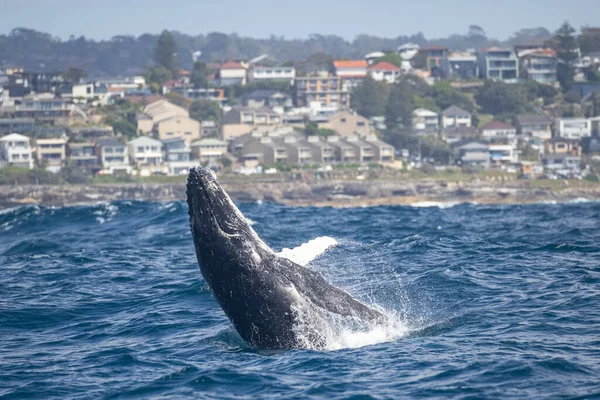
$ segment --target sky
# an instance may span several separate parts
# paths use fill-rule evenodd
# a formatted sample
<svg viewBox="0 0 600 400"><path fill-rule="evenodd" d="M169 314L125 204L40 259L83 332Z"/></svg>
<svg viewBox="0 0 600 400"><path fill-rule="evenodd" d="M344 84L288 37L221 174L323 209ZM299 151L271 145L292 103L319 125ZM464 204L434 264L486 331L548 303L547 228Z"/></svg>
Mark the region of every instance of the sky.
<svg viewBox="0 0 600 400"><path fill-rule="evenodd" d="M108 39L115 35L126 34L158 33L164 29L174 30L193 35L211 32L237 33L242 36L264 38L274 35L289 38L306 38L310 34L334 34L350 40L362 33L390 38L422 32L428 38L442 38L454 33L466 33L469 25L475 24L483 27L489 37L504 39L519 29L543 26L551 31L556 30L566 19L576 28L586 25L598 25L598 0L396 0L147 0L0 0L0 34L5 34L16 27L32 28L66 39L71 35L97 39Z"/></svg>

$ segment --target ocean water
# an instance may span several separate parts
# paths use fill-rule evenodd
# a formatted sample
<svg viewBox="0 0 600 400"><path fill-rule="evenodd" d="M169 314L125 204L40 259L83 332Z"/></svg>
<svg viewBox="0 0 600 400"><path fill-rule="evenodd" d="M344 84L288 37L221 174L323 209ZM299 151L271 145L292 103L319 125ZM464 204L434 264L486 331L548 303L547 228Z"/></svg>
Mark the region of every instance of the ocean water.
<svg viewBox="0 0 600 400"><path fill-rule="evenodd" d="M375 328L365 333L343 325L331 327L329 348L319 351L311 349L266 352L246 347L220 309L201 276L195 257L185 203L117 202L83 206L56 208L29 206L0 211L0 398L86 399L107 398L356 398L600 398L600 202L514 206L467 205L338 209L326 208L294 208L273 204L245 204L240 207L258 233L275 250L290 249L319 236L331 236L340 243L309 264L335 284L395 317L393 326Z"/></svg>

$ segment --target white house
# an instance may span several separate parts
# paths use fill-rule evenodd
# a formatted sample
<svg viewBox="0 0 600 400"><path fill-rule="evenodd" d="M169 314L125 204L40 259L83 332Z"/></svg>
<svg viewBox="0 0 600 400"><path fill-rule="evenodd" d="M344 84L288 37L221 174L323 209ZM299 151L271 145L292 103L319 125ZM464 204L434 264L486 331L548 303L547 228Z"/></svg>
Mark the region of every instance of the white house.
<svg viewBox="0 0 600 400"><path fill-rule="evenodd" d="M496 165L502 165L515 164L519 162L519 155L516 150L512 145L498 144L489 144L488 148L489 150L490 161Z"/></svg>
<svg viewBox="0 0 600 400"><path fill-rule="evenodd" d="M482 129L482 137L490 140L493 139L512 139L516 137L517 132L516 128L512 125L499 121L492 121L484 126Z"/></svg>
<svg viewBox="0 0 600 400"><path fill-rule="evenodd" d="M219 82L221 86L226 86L239 84L240 85L245 85L247 81L247 69L240 63L233 61L229 61L222 65L219 70Z"/></svg>
<svg viewBox="0 0 600 400"><path fill-rule="evenodd" d="M249 77L251 81L259 80L286 80L292 82L294 81L296 74L295 68L290 66L288 67L281 66L273 67L255 65L253 66Z"/></svg>
<svg viewBox="0 0 600 400"><path fill-rule="evenodd" d="M413 129L418 130L437 130L439 127L439 119L438 114L430 110L420 108L413 111L412 116L412 125Z"/></svg>
<svg viewBox="0 0 600 400"><path fill-rule="evenodd" d="M365 60L336 60L334 63L335 75L342 78L342 85L344 89L349 91L360 83L367 75L368 62Z"/></svg>
<svg viewBox="0 0 600 400"><path fill-rule="evenodd" d="M395 83L399 76L401 72L400 68L395 65L384 61L368 67L368 72L374 80L379 81L383 81L389 83Z"/></svg>
<svg viewBox="0 0 600 400"><path fill-rule="evenodd" d="M225 155L227 151L227 143L223 141L217 139L211 138L205 138L192 143L191 147L193 153L195 157L201 161L215 161L219 159Z"/></svg>
<svg viewBox="0 0 600 400"><path fill-rule="evenodd" d="M132 140L127 143L130 158L133 164L140 166L143 165L149 165L156 166L163 163L163 153L162 148L163 144L159 141L146 136L142 136Z"/></svg>
<svg viewBox="0 0 600 400"><path fill-rule="evenodd" d="M30 139L26 136L17 133L13 133L0 138L0 166L6 165L31 169L33 168L33 162L32 149L30 145Z"/></svg>
<svg viewBox="0 0 600 400"><path fill-rule="evenodd" d="M570 139L581 139L582 137L586 137L591 136L592 128L592 120L585 118L559 118L555 120L556 132L559 137Z"/></svg>
<svg viewBox="0 0 600 400"><path fill-rule="evenodd" d="M442 113L442 128L457 128L472 127L472 119L471 114L467 111L459 107L453 105L445 109Z"/></svg>
<svg viewBox="0 0 600 400"><path fill-rule="evenodd" d="M96 141L96 152L98 156L100 165L106 170L108 170L111 174L120 173L131 173L131 167L129 164L128 151L128 147L123 144L114 138L104 138Z"/></svg>

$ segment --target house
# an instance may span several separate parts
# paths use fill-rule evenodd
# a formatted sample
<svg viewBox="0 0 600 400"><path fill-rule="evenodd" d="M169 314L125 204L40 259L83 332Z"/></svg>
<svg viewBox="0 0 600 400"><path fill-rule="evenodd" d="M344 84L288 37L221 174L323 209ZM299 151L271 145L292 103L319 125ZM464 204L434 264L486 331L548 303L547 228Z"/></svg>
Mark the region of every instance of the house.
<svg viewBox="0 0 600 400"><path fill-rule="evenodd" d="M515 52L511 49L503 49L495 47L482 50L479 54L479 66L481 77L482 79L499 80L511 83L517 83L519 76L519 61Z"/></svg>
<svg viewBox="0 0 600 400"><path fill-rule="evenodd" d="M564 153L558 154L546 154L542 156L542 163L545 169L551 170L561 174L576 173L580 172L581 166L581 156Z"/></svg>
<svg viewBox="0 0 600 400"><path fill-rule="evenodd" d="M518 135L522 136L538 138L544 140L552 139L552 133L553 119L545 115L518 115L515 120Z"/></svg>
<svg viewBox="0 0 600 400"><path fill-rule="evenodd" d="M104 84L96 83L92 82L90 83L80 84L76 84L72 86L71 92L67 95L63 94L63 97L69 97L74 100L89 100L98 99L102 104L106 104L109 97L108 87Z"/></svg>
<svg viewBox="0 0 600 400"><path fill-rule="evenodd" d="M242 151L242 159L247 160L253 160L256 162L261 162L267 165L272 165L278 163L286 163L288 159L288 153L287 148L279 139L267 136L257 138L253 138L244 145Z"/></svg>
<svg viewBox="0 0 600 400"><path fill-rule="evenodd" d="M472 127L458 127L442 128L440 131L440 137L445 141L450 144L468 141L469 140L475 140L482 135L478 128Z"/></svg>
<svg viewBox="0 0 600 400"><path fill-rule="evenodd" d="M287 160L288 163L297 164L305 164L309 163L313 161L312 156L312 152L313 148L309 145L307 140L302 137L299 137L295 135L286 135L279 139L280 143L286 148L288 157Z"/></svg>
<svg viewBox="0 0 600 400"><path fill-rule="evenodd" d="M393 146L378 139L376 135L371 134L364 138L365 142L372 146L373 150L373 160L379 162L390 162L394 161L394 148Z"/></svg>
<svg viewBox="0 0 600 400"><path fill-rule="evenodd" d="M146 105L143 109L143 113L137 117L137 131L146 134L153 132L155 125L160 121L177 116L184 117L189 117L189 112L184 108L171 103L165 100L158 100Z"/></svg>
<svg viewBox="0 0 600 400"><path fill-rule="evenodd" d="M336 160L344 162L358 161L358 155L356 151L356 147L343 140L338 136L328 136L327 141L331 146L335 148L335 156Z"/></svg>
<svg viewBox="0 0 600 400"><path fill-rule="evenodd" d="M280 115L269 108L264 107L262 108L254 108L239 106L235 106L222 117L222 125L235 124L260 125L275 125L280 124L282 119Z"/></svg>
<svg viewBox="0 0 600 400"><path fill-rule="evenodd" d="M414 110L412 114L412 125L413 129L418 130L437 130L439 127L439 118L438 114L430 110L419 108Z"/></svg>
<svg viewBox="0 0 600 400"><path fill-rule="evenodd" d="M172 91L176 93L180 94L189 99L194 100L201 99L205 99L217 102L222 106L226 103L228 99L226 98L224 89L220 88L201 88L179 87L174 87Z"/></svg>
<svg viewBox="0 0 600 400"><path fill-rule="evenodd" d="M131 173L131 168L129 164L128 147L123 144L114 138L104 138L97 141L96 144L97 153L100 164L104 169L109 170L111 174L120 173Z"/></svg>
<svg viewBox="0 0 600 400"><path fill-rule="evenodd" d="M192 143L191 147L192 149L192 153L200 162L204 162L217 161L225 155L227 151L227 143L223 141L217 139L211 138L205 138Z"/></svg>
<svg viewBox="0 0 600 400"><path fill-rule="evenodd" d="M67 120L73 119L74 120L78 119L83 121L87 118L87 114L80 108L75 105L71 104L65 99L59 99L52 96L28 96L19 104L15 106L14 115L18 118L32 118L44 122L53 123L60 119Z"/></svg>
<svg viewBox="0 0 600 400"><path fill-rule="evenodd" d="M163 144L165 151L165 158L168 169L168 174L173 176L187 174L190 168L198 165L198 161L192 160L192 152L188 143L182 138L177 137L175 138L163 140Z"/></svg>
<svg viewBox="0 0 600 400"><path fill-rule="evenodd" d="M557 118L555 122L556 132L556 136L563 138L572 139L580 139L584 137L591 136L592 126L592 120L585 118Z"/></svg>
<svg viewBox="0 0 600 400"><path fill-rule="evenodd" d="M401 69L395 65L385 61L383 61L373 65L368 66L368 73L374 80L389 83L394 83L399 77L401 73Z"/></svg>
<svg viewBox="0 0 600 400"><path fill-rule="evenodd" d="M479 77L479 64L476 54L469 52L451 52L448 57L448 77L452 78L467 79L471 79Z"/></svg>
<svg viewBox="0 0 600 400"><path fill-rule="evenodd" d="M456 144L453 148L455 158L460 165L467 166L480 167L486 169L488 169L490 165L490 155L487 143L484 143L476 141L464 141L466 142Z"/></svg>
<svg viewBox="0 0 600 400"><path fill-rule="evenodd" d="M249 80L252 81L279 80L284 80L293 83L296 76L296 69L292 66L267 66L253 65L250 72Z"/></svg>
<svg viewBox="0 0 600 400"><path fill-rule="evenodd" d="M547 48L543 48L539 49L527 49L519 52L518 55L520 70L520 76L525 79L544 84L555 84L557 81L557 72L558 60L555 50Z"/></svg>
<svg viewBox="0 0 600 400"><path fill-rule="evenodd" d="M96 144L88 141L84 142L75 142L69 141L67 145L67 156L68 162L76 166L84 169L95 170L100 169L101 163L96 153Z"/></svg>
<svg viewBox="0 0 600 400"><path fill-rule="evenodd" d="M109 126L78 126L74 127L69 127L68 133L71 138L75 137L80 139L84 139L92 142L101 138L110 137L114 136L114 131L113 127Z"/></svg>
<svg viewBox="0 0 600 400"><path fill-rule="evenodd" d="M555 137L544 142L544 154L568 154L576 156L581 156L581 150L580 141L576 139L570 139L559 137Z"/></svg>
<svg viewBox="0 0 600 400"><path fill-rule="evenodd" d="M443 111L441 115L442 119L442 128L466 128L471 127L472 119L471 114L463 109L459 107L452 105Z"/></svg>
<svg viewBox="0 0 600 400"><path fill-rule="evenodd" d="M513 125L509 124L499 121L492 121L481 128L482 137L489 140L497 140L514 139L517 133L516 129Z"/></svg>
<svg viewBox="0 0 600 400"><path fill-rule="evenodd" d="M319 128L332 129L339 135L344 137L355 136L365 137L371 132L369 121L368 119L357 114L346 111L341 111L329 117L328 122L321 124Z"/></svg>
<svg viewBox="0 0 600 400"><path fill-rule="evenodd" d="M33 162L32 149L30 145L30 139L26 136L16 133L10 134L0 138L0 166L8 165L18 167L32 169L34 165Z"/></svg>
<svg viewBox="0 0 600 400"><path fill-rule="evenodd" d="M19 133L21 134L30 132L34 130L35 120L32 118L0 118L0 134Z"/></svg>
<svg viewBox="0 0 600 400"><path fill-rule="evenodd" d="M239 62L230 61L220 66L217 79L218 81L218 86L246 85L247 79L247 68Z"/></svg>
<svg viewBox="0 0 600 400"><path fill-rule="evenodd" d="M421 49L420 51L425 54L427 71L428 71L430 76L443 77L448 76L449 71L448 56L448 48L443 46L433 45Z"/></svg>
<svg viewBox="0 0 600 400"><path fill-rule="evenodd" d="M45 166L49 171L58 172L63 164L66 162L66 146L67 140L64 138L51 138L47 139L36 139L36 155L39 166Z"/></svg>
<svg viewBox="0 0 600 400"><path fill-rule="evenodd" d="M312 102L317 102L323 106L329 107L330 106L338 110L344 110L349 108L350 102L350 94L348 89L344 87L342 77L336 76L330 76L326 72L313 76L296 78L295 87L295 102L297 107L305 107L310 106Z"/></svg>
<svg viewBox="0 0 600 400"><path fill-rule="evenodd" d="M375 161L375 149L370 143L363 140L357 136L350 136L342 138L343 142L344 141L355 149L356 160L360 162L370 162Z"/></svg>
<svg viewBox="0 0 600 400"><path fill-rule="evenodd" d="M307 139L308 144L311 149L312 159L315 163L327 163L335 161L336 157L336 147L332 146L325 138L318 136L309 136Z"/></svg>
<svg viewBox="0 0 600 400"><path fill-rule="evenodd" d="M189 144L201 137L201 126L200 122L185 116L174 116L158 121L154 126L154 132L158 137L161 140L176 138L182 138L185 142Z"/></svg>
<svg viewBox="0 0 600 400"><path fill-rule="evenodd" d="M250 108L261 108L265 107L274 108L280 108L282 111L291 109L293 105L292 97L287 94L279 91L271 90L258 90L241 97L240 99L243 106Z"/></svg>
<svg viewBox="0 0 600 400"><path fill-rule="evenodd" d="M129 157L132 164L139 166L157 166L163 164L163 152L162 150L163 144L159 141L146 136L142 136L127 142Z"/></svg>
<svg viewBox="0 0 600 400"><path fill-rule="evenodd" d="M367 76L368 70L368 62L365 60L337 60L333 62L335 75L343 79L343 87L348 90L356 86Z"/></svg>
<svg viewBox="0 0 600 400"><path fill-rule="evenodd" d="M492 166L506 166L512 164L517 164L519 161L519 154L514 146L509 144L496 144L492 143L488 145L489 156Z"/></svg>

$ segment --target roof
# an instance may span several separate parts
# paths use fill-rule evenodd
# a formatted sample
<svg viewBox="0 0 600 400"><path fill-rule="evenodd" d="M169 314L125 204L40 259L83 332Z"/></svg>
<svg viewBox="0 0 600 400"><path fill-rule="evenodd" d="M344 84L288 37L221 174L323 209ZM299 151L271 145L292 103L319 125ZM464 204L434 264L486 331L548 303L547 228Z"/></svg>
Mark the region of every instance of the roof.
<svg viewBox="0 0 600 400"><path fill-rule="evenodd" d="M146 144L153 145L162 146L162 142L158 140L151 138L147 136L142 136L137 138L136 138L128 142L128 144L138 145L139 144Z"/></svg>
<svg viewBox="0 0 600 400"><path fill-rule="evenodd" d="M438 114L433 111L422 108L418 108L413 111L413 115L430 116L437 116Z"/></svg>
<svg viewBox="0 0 600 400"><path fill-rule="evenodd" d="M29 137L17 133L14 133L7 135L0 138L0 141L11 141L15 140L20 141L25 141L23 140L29 141Z"/></svg>
<svg viewBox="0 0 600 400"><path fill-rule="evenodd" d="M245 69L240 63L233 61L229 61L220 66L220 69Z"/></svg>
<svg viewBox="0 0 600 400"><path fill-rule="evenodd" d="M35 123L35 119L31 118L0 118L0 124L4 125L5 124L10 124L8 125L15 124L20 124L29 123L33 124Z"/></svg>
<svg viewBox="0 0 600 400"><path fill-rule="evenodd" d="M467 111L457 106L453 105L452 105L446 109L442 112L442 115L447 116L470 117L472 115Z"/></svg>
<svg viewBox="0 0 600 400"><path fill-rule="evenodd" d="M124 147L124 145L116 139L112 138L102 138L104 139L100 139L96 142L98 146L103 147L112 147L119 146Z"/></svg>
<svg viewBox="0 0 600 400"><path fill-rule="evenodd" d="M400 71L400 68L395 65L391 63L386 61L383 61L369 67L368 69L372 71L374 70L383 71Z"/></svg>
<svg viewBox="0 0 600 400"><path fill-rule="evenodd" d="M509 124L499 121L492 121L484 126L481 130L489 130L508 129L515 129L514 125Z"/></svg>
<svg viewBox="0 0 600 400"><path fill-rule="evenodd" d="M516 117L517 122L521 125L528 124L550 124L554 121L549 116L543 115L520 115Z"/></svg>
<svg viewBox="0 0 600 400"><path fill-rule="evenodd" d="M213 138L206 138L198 140L192 143L192 146L200 146L213 145L217 145L226 146L227 144L226 142Z"/></svg>
<svg viewBox="0 0 600 400"><path fill-rule="evenodd" d="M242 97L242 98L247 99L261 99L273 96L273 95L280 94L289 97L289 95L283 92L275 90L256 90L252 92L243 96Z"/></svg>
<svg viewBox="0 0 600 400"><path fill-rule="evenodd" d="M426 51L443 50L448 50L448 48L444 46L438 45L431 45L423 48L420 50Z"/></svg>
<svg viewBox="0 0 600 400"><path fill-rule="evenodd" d="M336 69L339 68L367 68L368 64L366 60L337 60L333 62Z"/></svg>
<svg viewBox="0 0 600 400"><path fill-rule="evenodd" d="M364 56L365 59L370 59L379 58L385 56L385 53L379 51L375 51L375 52L370 53Z"/></svg>

